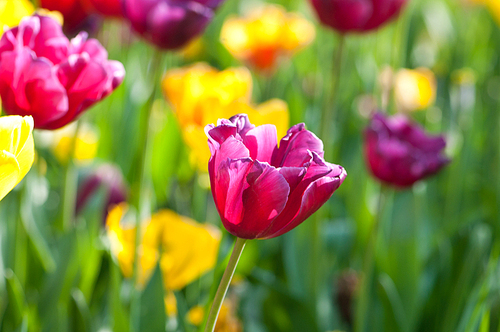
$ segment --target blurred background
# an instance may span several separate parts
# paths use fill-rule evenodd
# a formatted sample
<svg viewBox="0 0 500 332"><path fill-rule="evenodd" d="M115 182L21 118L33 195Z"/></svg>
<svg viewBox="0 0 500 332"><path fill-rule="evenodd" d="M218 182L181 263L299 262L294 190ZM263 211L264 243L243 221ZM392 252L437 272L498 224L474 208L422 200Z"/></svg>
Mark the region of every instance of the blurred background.
<svg viewBox="0 0 500 332"><path fill-rule="evenodd" d="M206 167L209 153L202 127L240 112L256 114L254 122L277 124L279 138L292 125L303 122L325 142L325 160L344 166L348 174L344 183L318 212L294 230L278 238L247 242L215 331L500 331L500 5L497 1L409 0L396 17L375 31L342 34L321 24L309 0L259 1L228 0L221 4L204 33L179 50L161 52L132 31L126 19L94 14L72 27L72 16L64 16L65 32L74 36L83 27L107 49L109 59L122 61L127 75L119 88L84 114L76 124L57 131L35 131L36 161L28 175L0 204L0 331L199 331L229 256L234 239L222 226L212 198ZM383 185L371 175L363 154L363 131L375 110L406 114L432 134L444 136L447 143L445 153L452 161L437 174L404 189ZM75 130L74 167L78 180L76 212L69 228L60 229L65 169ZM133 223L134 214L146 215L143 234L154 238L141 247L138 279L132 277L135 239ZM291 29L291 38L273 35L270 27ZM141 161L145 159L145 190L140 189ZM172 223L182 219L194 228L185 231ZM155 218L162 221L161 234L151 226ZM332 110L330 122L322 121L324 112ZM12 12L0 17L8 26ZM140 195L145 212L136 210ZM198 80L199 72L212 74ZM46 8L56 10L48 0ZM123 201L118 210L110 208Z"/></svg>

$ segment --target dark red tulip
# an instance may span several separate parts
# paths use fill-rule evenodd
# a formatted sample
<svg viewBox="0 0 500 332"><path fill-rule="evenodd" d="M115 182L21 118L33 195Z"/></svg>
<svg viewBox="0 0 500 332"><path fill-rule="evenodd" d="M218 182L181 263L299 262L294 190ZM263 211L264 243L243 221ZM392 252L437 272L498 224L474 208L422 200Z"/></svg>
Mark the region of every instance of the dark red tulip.
<svg viewBox="0 0 500 332"><path fill-rule="evenodd" d="M103 219L105 221L109 208L122 202L126 201L127 195L127 191L122 174L119 168L110 164L104 164L93 171L87 176L83 180L78 189L76 207L76 214L80 213L81 211L92 197L100 192L100 191L104 193L103 209Z"/></svg>
<svg viewBox="0 0 500 332"><path fill-rule="evenodd" d="M96 39L88 39L84 31L70 41L65 37L59 24L52 18L36 15L22 20L19 26L5 32L0 41L0 94L4 113L11 115L32 115L36 128L45 129L56 129L62 127L76 119L82 112L111 93L123 80L125 72L122 64L117 61L110 61L106 51Z"/></svg>
<svg viewBox="0 0 500 332"><path fill-rule="evenodd" d="M312 3L321 22L326 25L342 33L359 32L365 32L376 29L397 16L405 4L409 0L311 0Z"/></svg>
<svg viewBox="0 0 500 332"><path fill-rule="evenodd" d="M86 0L89 4L92 10L104 16L109 17L122 17L123 15L121 0Z"/></svg>
<svg viewBox="0 0 500 332"><path fill-rule="evenodd" d="M256 127L250 123L246 115L237 115L228 120L219 120L218 126L210 125L205 128L212 156L209 162L209 172L213 197L224 227L232 234L238 237L248 239L263 239L277 237L295 228L322 206L345 179L346 173L343 167L328 163L323 158L323 143L311 132L305 129L305 124L298 124L289 129L287 135L282 138L278 149L277 133L275 125L264 125Z"/></svg>
<svg viewBox="0 0 500 332"><path fill-rule="evenodd" d="M133 29L147 40L152 43L163 49L177 49L188 43L192 39L202 33L208 24L212 20L216 7L224 0L122 0L124 8L124 15L130 22Z"/></svg>
<svg viewBox="0 0 500 332"><path fill-rule="evenodd" d="M54 11L59 11L63 15L64 21L64 30L68 35L73 36L83 30L90 32L96 24L96 17L91 16L89 8L82 0L40 0L40 7L43 8Z"/></svg>
<svg viewBox="0 0 500 332"><path fill-rule="evenodd" d="M386 183L401 187L407 187L413 185L416 181L436 173L450 161L442 154L446 144L443 136L428 136L420 126L410 121L406 116L401 114L391 117L387 117L380 113L376 113L364 133L365 143L364 147L366 160L374 176Z"/></svg>

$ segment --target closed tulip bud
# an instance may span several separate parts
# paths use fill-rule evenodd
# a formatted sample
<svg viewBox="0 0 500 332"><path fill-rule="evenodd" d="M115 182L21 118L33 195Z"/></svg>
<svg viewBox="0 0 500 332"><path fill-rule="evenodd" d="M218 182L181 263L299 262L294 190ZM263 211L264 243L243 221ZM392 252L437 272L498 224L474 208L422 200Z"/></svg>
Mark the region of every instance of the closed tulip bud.
<svg viewBox="0 0 500 332"><path fill-rule="evenodd" d="M336 30L341 33L364 32L370 31L376 29L396 17L400 12L403 6L406 4L407 0L311 0L312 3L321 22L326 25Z"/></svg>
<svg viewBox="0 0 500 332"><path fill-rule="evenodd" d="M63 16L64 20L64 30L68 35L73 36L82 30L90 32L94 30L96 21L96 17L92 17L88 7L84 2L84 0L40 0L40 6L45 9L60 12Z"/></svg>
<svg viewBox="0 0 500 332"><path fill-rule="evenodd" d="M34 143L32 134L33 126L33 120L31 117L9 116L0 117L0 200L4 198L24 177L30 169L34 160Z"/></svg>
<svg viewBox="0 0 500 332"><path fill-rule="evenodd" d="M46 129L56 129L64 126L79 117L85 110L111 93L123 80L125 73L124 67L120 62L108 60L107 51L94 39L89 39L84 31L70 41L65 37L59 24L52 18L35 15L22 20L19 26L5 32L0 41L0 93L4 113L33 116L35 128Z"/></svg>
<svg viewBox="0 0 500 332"><path fill-rule="evenodd" d="M446 143L443 136L428 136L421 127L411 122L406 115L401 114L391 117L387 117L380 113L376 113L364 133L364 148L366 161L373 175L382 181L400 188L409 187L419 180L436 173L450 161L443 153Z"/></svg>
<svg viewBox="0 0 500 332"><path fill-rule="evenodd" d="M185 45L193 38L201 34L213 18L215 9L223 0L180 0L176 1L164 0L123 0L124 15L127 20L129 20L134 30L148 41L163 49L176 49Z"/></svg>
<svg viewBox="0 0 500 332"><path fill-rule="evenodd" d="M112 207L127 200L127 191L121 171L117 167L110 164L106 164L99 167L85 177L78 189L76 207L76 214L80 213L90 199L102 190L104 191L103 212L103 221L107 217L108 211Z"/></svg>
<svg viewBox="0 0 500 332"><path fill-rule="evenodd" d="M121 2L120 0L86 0L90 8L94 11L104 16L109 17L123 17L123 12Z"/></svg>
<svg viewBox="0 0 500 332"><path fill-rule="evenodd" d="M244 239L264 239L277 237L295 228L322 206L345 179L346 173L343 167L328 163L323 158L323 142L306 129L304 124L299 124L290 128L278 147L276 127L272 125L264 125L256 127L250 123L247 116L243 114L232 117L230 120L220 119L217 126L208 125L205 130L207 134L211 155L209 170L212 194L223 224L231 234Z"/></svg>

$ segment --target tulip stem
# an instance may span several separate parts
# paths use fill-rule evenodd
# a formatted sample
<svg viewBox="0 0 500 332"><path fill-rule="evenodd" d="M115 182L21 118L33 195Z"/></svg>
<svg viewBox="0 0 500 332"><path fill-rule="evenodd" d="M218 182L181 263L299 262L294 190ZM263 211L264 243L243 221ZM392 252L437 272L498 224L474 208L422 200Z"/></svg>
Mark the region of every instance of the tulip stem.
<svg viewBox="0 0 500 332"><path fill-rule="evenodd" d="M333 71L331 89L330 93L323 110L321 128L321 138L325 144L325 156L328 160L332 151L333 139L331 135L332 131L333 122L335 119L335 112L337 108L335 101L338 93L342 64L346 38L342 33L339 38L339 41L336 52L334 52L333 65Z"/></svg>
<svg viewBox="0 0 500 332"><path fill-rule="evenodd" d="M236 267L246 243L247 239L237 238L230 258L225 270L223 276L219 285L214 299L211 308L205 328L204 332L213 332L215 328L220 309L226 294L235 271Z"/></svg>
<svg viewBox="0 0 500 332"><path fill-rule="evenodd" d="M146 200L147 168L150 163L150 153L149 149L150 133L149 129L155 97L157 90L159 76L162 72L160 66L161 66L162 54L161 50L155 48L149 67L149 76L154 86L145 111L146 112L139 138L140 160L138 160L138 169L136 181L136 189L138 194L135 200L135 204L137 211L135 227L135 244L133 270L133 281L134 289L132 293L131 303L130 326L132 331L140 331L140 298L141 292L137 289L139 272L139 247L142 239L141 222L146 218L143 214Z"/></svg>
<svg viewBox="0 0 500 332"><path fill-rule="evenodd" d="M65 173L62 200L62 211L61 228L63 232L67 231L72 226L75 213L75 209L78 183L76 169L75 170L74 160L79 131L81 124L81 120L76 120L76 127L73 136L71 140L67 158L68 158L65 167Z"/></svg>
<svg viewBox="0 0 500 332"><path fill-rule="evenodd" d="M356 305L356 313L353 332L364 332L366 329L367 317L371 293L372 291L372 281L374 273L377 244L380 234L384 210L388 198L389 188L382 184L380 191L373 223L372 223L363 264L363 272Z"/></svg>

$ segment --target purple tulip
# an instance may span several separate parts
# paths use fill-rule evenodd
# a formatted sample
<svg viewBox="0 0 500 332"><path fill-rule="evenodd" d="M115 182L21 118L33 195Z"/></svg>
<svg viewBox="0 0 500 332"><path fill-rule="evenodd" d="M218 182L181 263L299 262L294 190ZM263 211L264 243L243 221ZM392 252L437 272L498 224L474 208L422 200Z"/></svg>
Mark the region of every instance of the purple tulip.
<svg viewBox="0 0 500 332"><path fill-rule="evenodd" d="M323 205L344 180L347 174L343 167L325 162L323 158L323 143L311 132L305 129L305 124L299 124L290 128L278 147L276 127L272 125L264 125L256 127L250 123L246 115L237 115L228 120L219 120L217 126L209 125L205 128L212 156L209 162L209 172L213 197L224 227L232 234L238 237L248 239L264 239L276 237L289 231L299 225Z"/></svg>
<svg viewBox="0 0 500 332"><path fill-rule="evenodd" d="M373 175L382 181L400 187L409 187L419 180L435 173L451 161L442 154L446 144L443 136L432 137L427 135L421 127L411 122L406 116L401 114L391 117L387 117L380 113L376 113L365 131L365 147L365 157Z"/></svg>
<svg viewBox="0 0 500 332"><path fill-rule="evenodd" d="M365 32L379 28L380 26L389 21L398 15L405 4L408 0L311 0L312 3L321 22L326 25L342 33L359 32Z"/></svg>
<svg viewBox="0 0 500 332"><path fill-rule="evenodd" d="M110 164L104 164L96 169L84 178L78 189L76 207L76 214L79 214L85 206L90 198L98 193L100 189L104 190L105 199L104 203L103 220L105 220L109 209L113 206L126 201L127 197L127 191L122 174L119 168Z"/></svg>
<svg viewBox="0 0 500 332"><path fill-rule="evenodd" d="M70 41L65 36L60 25L50 17L34 15L23 19L19 26L5 32L0 41L0 93L3 109L8 115L31 115L34 119L35 128L48 129L57 129L73 121L85 110L111 93L123 80L125 73L123 66L120 62L108 60L106 51L96 39L88 39L84 31Z"/></svg>
<svg viewBox="0 0 500 332"><path fill-rule="evenodd" d="M208 24L213 19L215 8L224 0L123 0L124 15L130 22L134 30L150 42L163 49L177 49L188 43L191 39L202 33Z"/></svg>

